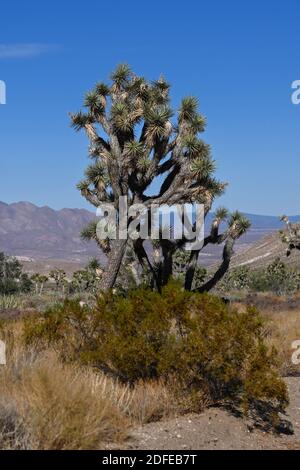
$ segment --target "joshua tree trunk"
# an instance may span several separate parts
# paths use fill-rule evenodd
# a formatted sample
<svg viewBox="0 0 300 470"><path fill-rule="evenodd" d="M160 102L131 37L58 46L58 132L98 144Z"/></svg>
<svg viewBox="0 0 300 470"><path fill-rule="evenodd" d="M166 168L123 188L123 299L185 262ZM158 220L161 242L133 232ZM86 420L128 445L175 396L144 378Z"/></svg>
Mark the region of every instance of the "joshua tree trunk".
<svg viewBox="0 0 300 470"><path fill-rule="evenodd" d="M186 270L185 283L185 289L190 291L192 289L192 285L198 260L198 255L199 257L200 250L194 250L191 254Z"/></svg>
<svg viewBox="0 0 300 470"><path fill-rule="evenodd" d="M107 265L102 278L101 287L103 290L112 289L115 283L117 276L119 272L125 251L127 242L127 239L123 239L119 240L115 240L113 245L113 249L110 253Z"/></svg>

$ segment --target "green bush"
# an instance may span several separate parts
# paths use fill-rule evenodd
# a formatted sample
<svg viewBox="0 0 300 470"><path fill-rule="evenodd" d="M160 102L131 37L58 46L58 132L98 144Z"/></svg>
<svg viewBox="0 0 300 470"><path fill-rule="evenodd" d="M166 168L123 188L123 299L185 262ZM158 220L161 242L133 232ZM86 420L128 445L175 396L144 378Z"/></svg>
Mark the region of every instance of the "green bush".
<svg viewBox="0 0 300 470"><path fill-rule="evenodd" d="M175 252L173 260L173 274L174 278L181 282L182 287L184 284L186 272L186 268L190 258L190 252L179 251L179 250ZM204 267L197 265L195 271L192 286L192 290L196 289L201 287L205 280L207 275L207 271Z"/></svg>
<svg viewBox="0 0 300 470"><path fill-rule="evenodd" d="M252 270L247 266L241 266L234 268L227 273L217 286L217 290L221 292L227 292L239 290L242 290L258 292L271 292L280 295L289 294L298 291L300 288L300 273L286 264L277 257L274 261L264 268Z"/></svg>
<svg viewBox="0 0 300 470"><path fill-rule="evenodd" d="M298 291L300 288L300 273L285 264L280 258L276 258L273 262L268 265L265 269L257 270L252 272L249 279L249 287L253 290L263 292L272 292L278 295L289 294Z"/></svg>
<svg viewBox="0 0 300 470"><path fill-rule="evenodd" d="M6 296L17 294L23 292L28 292L31 290L32 286L31 280L29 279L28 275L22 272L23 268L19 261L15 258L6 256L4 253L0 252L0 295L8 295Z"/></svg>
<svg viewBox="0 0 300 470"><path fill-rule="evenodd" d="M217 287L217 289L223 292L227 292L233 290L237 290L248 289L250 284L250 271L249 267L245 266L240 266L233 269L226 273L226 274Z"/></svg>
<svg viewBox="0 0 300 470"><path fill-rule="evenodd" d="M271 405L273 410L283 410L288 401L286 388L277 371L276 352L268 349L264 342L264 323L257 310L249 307L246 311L239 313L225 304L219 298L206 294L191 293L183 290L175 283L170 283L160 294L144 288L139 288L130 292L127 297L110 293L100 296L94 308L82 307L75 301L66 300L62 306L49 310L44 317L27 319L25 323L25 339L28 344L51 345L58 349L65 360L75 360L95 366L125 382L133 383L140 379L160 378L167 381L175 378L182 396L194 398L195 408L203 393L213 404L226 400L243 405L244 409L255 409L263 403Z"/></svg>

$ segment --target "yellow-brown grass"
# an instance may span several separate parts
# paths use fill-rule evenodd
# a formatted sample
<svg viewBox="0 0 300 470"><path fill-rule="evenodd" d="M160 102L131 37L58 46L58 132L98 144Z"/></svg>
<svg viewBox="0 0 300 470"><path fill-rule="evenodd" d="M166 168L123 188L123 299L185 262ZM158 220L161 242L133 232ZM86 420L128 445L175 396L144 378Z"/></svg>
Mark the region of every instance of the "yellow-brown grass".
<svg viewBox="0 0 300 470"><path fill-rule="evenodd" d="M267 344L276 348L281 366L281 372L283 376L294 375L300 375L300 365L293 364L292 359L293 352L295 351L292 347L292 343L297 340L300 340L300 308L287 308L288 298L269 294L265 295L261 294L258 298L258 307L262 315L266 320L266 328L265 332ZM235 302L234 307L241 311L244 309L244 302ZM299 294L294 294L292 300L295 301L299 298ZM265 299L265 308L263 305Z"/></svg>
<svg viewBox="0 0 300 470"><path fill-rule="evenodd" d="M267 339L268 343L275 346L278 352L279 359L282 365L281 368L282 375L296 375L300 374L300 365L296 365L292 363L292 355L295 349L292 349L292 343L297 340L300 340L300 310L296 309L290 310L283 310L279 312L273 312L269 311L263 312L268 321L267 333L268 333Z"/></svg>
<svg viewBox="0 0 300 470"><path fill-rule="evenodd" d="M112 444L120 444L130 433L130 427L134 424L140 424L173 415L175 408L174 400L170 390L161 382L140 382L133 388L122 384L93 369L80 367L75 364L64 364L55 352L50 349L42 352L24 346L22 342L22 321L11 323L3 329L1 336L7 342L7 366L0 366L0 449L100 449Z"/></svg>

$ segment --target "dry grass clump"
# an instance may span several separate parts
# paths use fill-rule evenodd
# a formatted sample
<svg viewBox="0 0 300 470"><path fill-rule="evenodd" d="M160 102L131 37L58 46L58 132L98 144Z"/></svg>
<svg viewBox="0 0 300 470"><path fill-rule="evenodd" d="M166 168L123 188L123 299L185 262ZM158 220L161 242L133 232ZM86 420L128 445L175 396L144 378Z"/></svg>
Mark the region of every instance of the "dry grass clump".
<svg viewBox="0 0 300 470"><path fill-rule="evenodd" d="M262 313L269 319L268 323L267 340L269 344L276 347L281 365L281 372L283 376L292 375L300 375L300 365L293 364L292 359L293 352L296 351L292 347L292 343L297 340L300 340L300 309L295 309L293 310L283 310L279 312L275 312L267 311Z"/></svg>
<svg viewBox="0 0 300 470"><path fill-rule="evenodd" d="M170 385L167 386L162 380L150 380L146 381L138 381L132 390L132 399L129 414L134 423L142 424L160 420L161 419L174 416L180 412L180 400L177 400Z"/></svg>
<svg viewBox="0 0 300 470"><path fill-rule="evenodd" d="M131 424L143 424L159 420L166 417L174 416L178 411L178 403L176 399L171 386L167 386L163 381L157 380L139 381L134 386L130 386L113 379L102 373L93 374L94 388L104 397L112 402L129 420Z"/></svg>
<svg viewBox="0 0 300 470"><path fill-rule="evenodd" d="M300 317L299 298L300 294L296 294L291 297L282 297L268 294L261 294L251 299L256 306L259 306L262 317L267 320L265 330L265 340L269 347L274 346L277 351L280 367L280 371L283 376L296 375L300 375L300 365L293 364L292 360L292 356L295 351L292 347L294 341L300 340ZM234 306L238 311L242 311L245 306L242 302L235 302Z"/></svg>
<svg viewBox="0 0 300 470"><path fill-rule="evenodd" d="M64 364L56 352L49 348L43 351L22 345L23 321L7 323L2 330L1 337L7 342L7 366L0 366L0 449L56 449L60 450L71 449L102 449L110 443L121 443L129 434L131 424L142 424L174 413L175 405L171 391L161 382L141 382L132 387L122 384L98 371L87 367L81 367L76 364Z"/></svg>
<svg viewBox="0 0 300 470"><path fill-rule="evenodd" d="M101 389L94 386L94 375L92 371L83 371L79 368L62 364L53 351L48 351L32 359L32 354L25 355L14 364L3 369L0 378L0 391L2 402L0 414L2 423L2 440L5 448L56 449L60 450L69 449L98 449L104 446L107 442L120 440L125 437L128 426L128 422L116 405L101 394Z"/></svg>

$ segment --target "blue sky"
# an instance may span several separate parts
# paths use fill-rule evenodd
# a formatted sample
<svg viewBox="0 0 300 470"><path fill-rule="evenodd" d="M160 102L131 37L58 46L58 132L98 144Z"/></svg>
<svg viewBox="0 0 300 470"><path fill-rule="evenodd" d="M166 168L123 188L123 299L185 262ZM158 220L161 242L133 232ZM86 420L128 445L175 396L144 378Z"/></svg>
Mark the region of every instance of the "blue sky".
<svg viewBox="0 0 300 470"><path fill-rule="evenodd" d="M25 200L55 208L70 207L88 207L75 188L87 164L87 141L83 135L75 134L69 126L68 112L78 110L85 92L96 82L107 78L115 65L121 62L128 62L137 73L153 80L163 73L172 85L172 95L175 108L182 96L193 94L199 98L201 111L207 116L208 126L204 138L212 147L219 177L229 182L227 192L218 203L233 209L262 214L300 213L299 192L300 158L300 107L291 103L291 83L300 78L299 34L300 6L299 0L210 1L192 0L177 2L167 0L106 2L91 0L84 1L9 1L1 5L0 62L0 80L5 80L7 87L7 104L0 107L0 200L7 202Z"/></svg>

